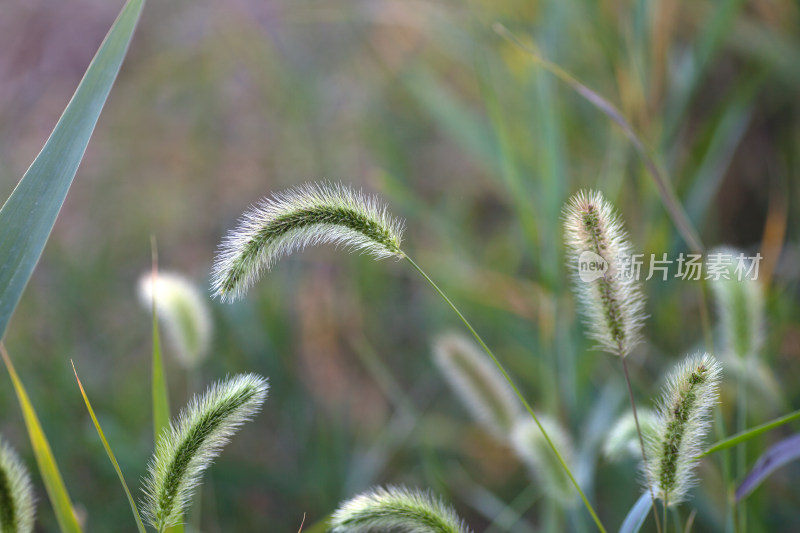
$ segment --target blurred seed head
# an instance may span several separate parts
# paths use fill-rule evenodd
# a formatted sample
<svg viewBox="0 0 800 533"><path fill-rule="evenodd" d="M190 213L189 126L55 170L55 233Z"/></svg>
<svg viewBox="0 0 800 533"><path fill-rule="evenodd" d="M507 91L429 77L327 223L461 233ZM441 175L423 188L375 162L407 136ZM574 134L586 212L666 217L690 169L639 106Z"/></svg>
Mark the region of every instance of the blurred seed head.
<svg viewBox="0 0 800 533"><path fill-rule="evenodd" d="M33 532L34 516L34 502L33 491L29 475L16 453L4 440L0 439L0 533L29 533Z"/></svg>
<svg viewBox="0 0 800 533"><path fill-rule="evenodd" d="M726 275L727 279L722 276L718 279L711 279L710 283L719 318L719 324L723 345L723 353L728 357L743 360L756 357L763 344L764 320L764 297L761 283L744 275L740 280L736 268L741 252L731 248L718 248L710 252L709 256L719 254L730 262ZM745 272L752 262L744 258Z"/></svg>
<svg viewBox="0 0 800 533"><path fill-rule="evenodd" d="M710 414L719 397L719 385L721 377L721 365L714 357L707 354L689 356L670 373L658 409L655 435L648 441L648 463L646 467L656 497L673 505L683 501L689 488L694 484L694 472L710 422Z"/></svg>
<svg viewBox="0 0 800 533"><path fill-rule="evenodd" d="M634 458L638 460L642 460L642 453L639 441L633 412L629 410L618 419L607 433L603 445L603 453L606 458L612 461L619 461L627 457ZM657 418L654 410L637 408L639 422L643 437L646 440L654 438Z"/></svg>
<svg viewBox="0 0 800 533"><path fill-rule="evenodd" d="M438 336L433 343L434 360L448 383L476 420L499 441L507 441L511 430L521 412L519 402L511 388L493 364L473 341L458 333L449 333Z"/></svg>
<svg viewBox="0 0 800 533"><path fill-rule="evenodd" d="M565 241L568 253L568 264L575 274L574 287L591 337L598 342L598 347L612 354L626 357L640 340L640 332L644 318L644 299L638 282L632 275L625 275L625 260L630 260L632 248L620 218L611 204L598 191L581 191L570 199L563 210ZM605 268L604 275L590 281L582 279L579 269L582 254L598 258Z"/></svg>
<svg viewBox="0 0 800 533"><path fill-rule="evenodd" d="M266 379L254 374L241 374L214 384L200 397L195 396L174 422L158 436L155 453L148 466L148 473L144 483L143 518L160 532L169 527L178 523L205 471L224 446L243 423L249 420L257 413L267 396L268 386Z"/></svg>
<svg viewBox="0 0 800 533"><path fill-rule="evenodd" d="M387 531L409 533L470 533L469 528L455 513L451 508L438 499L427 493L402 487L390 487L384 488L374 488L342 503L331 519L330 528L331 533L370 533Z"/></svg>
<svg viewBox="0 0 800 533"><path fill-rule="evenodd" d="M281 257L311 245L331 243L370 254L377 259L403 256L400 246L403 227L402 221L391 216L386 206L378 198L339 184L312 183L293 188L264 199L244 213L237 228L227 234L219 248L212 272L212 294L228 303L241 297L253 283Z"/></svg>
<svg viewBox="0 0 800 533"><path fill-rule="evenodd" d="M187 368L197 367L207 356L210 347L212 332L212 321L207 301L190 281L180 274L167 272L158 272L154 280L152 273L144 273L139 280L139 297L142 304L150 310L155 296L156 312L165 329L167 340L174 349L180 363Z"/></svg>
<svg viewBox="0 0 800 533"><path fill-rule="evenodd" d="M533 477L539 481L546 497L550 498L564 507L573 507L578 501L577 494L571 481L549 445L541 431L533 419L526 417L521 417L512 429L511 440L512 447L518 457L529 469ZM565 429L555 419L540 415L539 421L546 432L568 466L572 470L575 463L572 441Z"/></svg>

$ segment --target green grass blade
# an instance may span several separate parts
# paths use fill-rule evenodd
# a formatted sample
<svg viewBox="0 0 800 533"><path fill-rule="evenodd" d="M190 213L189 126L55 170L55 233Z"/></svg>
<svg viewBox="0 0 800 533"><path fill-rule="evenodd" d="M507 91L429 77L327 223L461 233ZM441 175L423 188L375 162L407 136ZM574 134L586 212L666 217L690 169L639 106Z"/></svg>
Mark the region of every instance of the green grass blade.
<svg viewBox="0 0 800 533"><path fill-rule="evenodd" d="M495 22L494 28L497 33L512 42L531 57L535 63L549 72L568 85L577 93L603 113L620 128L639 154L646 168L653 179L662 202L676 227L684 240L693 252L701 253L704 248L699 235L689 219L670 181L650 154L643 141L620 111L613 104L579 81L573 76L557 65L547 60L536 51L523 43L503 25Z"/></svg>
<svg viewBox="0 0 800 533"><path fill-rule="evenodd" d="M37 463L60 529L64 533L81 533L81 529L74 514L73 507L49 444L25 389L16 372L4 345L0 341L0 352L10 376L18 398Z"/></svg>
<svg viewBox="0 0 800 533"><path fill-rule="evenodd" d="M160 433L169 426L171 418L169 404L168 390L164 368L160 339L156 301L156 291L153 291L152 312L152 340L153 344L152 363L152 382L151 387L152 393L154 436L154 441L157 446ZM151 248L154 279L158 274L158 261L156 239L151 237ZM184 529L182 524L167 528L166 533L183 533Z"/></svg>
<svg viewBox="0 0 800 533"><path fill-rule="evenodd" d="M152 308L152 381L151 385L153 410L154 440L157 446L159 434L170 425L170 414L167 383L164 369L159 330L156 300L156 291L153 291ZM153 286L158 275L158 262L157 247L155 237L151 237L152 270Z"/></svg>
<svg viewBox="0 0 800 533"><path fill-rule="evenodd" d="M709 455L721 450L727 449L749 440L767 431L793 421L800 419L800 409L782 417L736 434L726 439L717 442L704 452L700 457Z"/></svg>
<svg viewBox="0 0 800 533"><path fill-rule="evenodd" d="M137 524L137 527L140 533L146 533L146 531L139 514L137 507L125 480L123 474L100 425L96 417L87 395L78 376L73 362L72 364L76 379L88 411L109 458L119 478L128 499Z"/></svg>
<svg viewBox="0 0 800 533"><path fill-rule="evenodd" d="M649 513L652 506L652 500L649 492L645 492L641 496L630 510L620 528L619 533L638 533L643 525L646 518Z"/></svg>
<svg viewBox="0 0 800 533"><path fill-rule="evenodd" d="M75 175L99 116L125 56L145 0L128 0L97 52L72 98L43 148L0 210L0 305L0 339L4 334L9 321L40 256Z"/></svg>

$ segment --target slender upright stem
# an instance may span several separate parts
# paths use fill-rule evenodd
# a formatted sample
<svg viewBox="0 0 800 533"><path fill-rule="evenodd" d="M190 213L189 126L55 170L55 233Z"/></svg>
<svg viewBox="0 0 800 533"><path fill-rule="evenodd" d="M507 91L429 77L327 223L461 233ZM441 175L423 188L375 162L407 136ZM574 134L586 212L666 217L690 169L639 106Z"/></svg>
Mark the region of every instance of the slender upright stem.
<svg viewBox="0 0 800 533"><path fill-rule="evenodd" d="M668 533L667 524L668 526L668 512L667 514L668 506L668 495L665 494L664 500L663 503L663 521L664 533Z"/></svg>
<svg viewBox="0 0 800 533"><path fill-rule="evenodd" d="M571 481L575 487L598 528L603 533L607 533L595 511L577 482L571 471L560 453L553 443L533 410L503 366L469 322L454 304L438 286L409 256L404 253L404 257L425 280L430 284L461 320L482 348L491 359L508 383L527 411L531 416Z"/></svg>
<svg viewBox="0 0 800 533"><path fill-rule="evenodd" d="M643 437L638 418L638 415L633 393L631 383L627 366L626 357L620 355L625 379L635 423L643 460L645 467L648 488L651 498L651 502L654 518L657 528L658 533L662 532L655 501L655 497L653 489L653 485L647 467L647 459Z"/></svg>
<svg viewBox="0 0 800 533"><path fill-rule="evenodd" d="M737 413L737 432L741 432L747 429L747 404L748 406L746 376L749 375L750 367L750 357L745 355L743 372L740 373L738 380L738 392L737 396L738 400ZM737 449L736 461L737 465L736 470L736 474L739 479L743 479L747 472L746 451L746 443L742 442ZM747 529L747 516L746 499L739 502L736 507L738 512L738 525L737 532L746 533Z"/></svg>

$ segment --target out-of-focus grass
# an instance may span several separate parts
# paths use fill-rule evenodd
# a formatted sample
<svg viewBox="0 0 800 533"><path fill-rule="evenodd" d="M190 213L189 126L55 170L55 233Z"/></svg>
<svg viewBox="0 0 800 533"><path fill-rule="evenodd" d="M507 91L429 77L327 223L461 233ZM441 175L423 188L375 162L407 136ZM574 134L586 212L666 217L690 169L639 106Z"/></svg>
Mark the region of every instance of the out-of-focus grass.
<svg viewBox="0 0 800 533"><path fill-rule="evenodd" d="M599 112L490 30L498 20L618 106L645 140L672 181L706 245L732 244L754 253L760 247L768 214L787 231L768 293L767 344L762 356L782 390L772 402L751 395L751 426L799 406L800 344L798 212L800 69L792 59L800 53L799 8L790 1L614 2L547 1L539 2L302 2L241 0L231 3L151 2L51 239L6 336L74 499L88 513L88 530L115 530L130 512L87 416L68 361L74 359L117 459L130 482L142 476L152 445L149 314L136 302L135 281L150 266L149 235L158 237L161 267L185 272L204 285L218 240L245 207L270 191L321 178L361 185L381 194L407 223L408 250L460 305L520 384L535 407L562 419L578 442L592 442L592 422L619 408L601 393L620 379L615 362L591 350L573 308L561 243L560 207L578 187L598 187L619 206L642 253L686 252L641 161L620 131ZM270 405L232 443L211 471L203 491L203 531L297 530L304 512L310 525L326 516L341 499L380 481L430 487L447 496L478 531L491 523L499 504L512 504L492 529L522 531L542 523L541 503L521 467L477 428L443 385L430 360L429 340L442 329L458 327L445 307L399 263L376 263L321 247L280 263L240 304L214 307L216 341L202 373L205 380L248 370L271 377ZM5 199L43 142L119 6L73 0L58 5L7 2L0 17L0 192ZM657 393L661 373L684 353L703 345L697 283L645 281L648 304L647 342L632 355L634 387L642 406ZM800 529L796 465L771 479L748 499L749 531ZM592 483L601 517L613 530L639 495L634 464L614 465L600 459ZM709 460L693 502L699 511L695 531L722 530L725 490L717 459ZM33 464L11 387L0 388L1 430ZM173 402L181 405L192 390L167 350L166 362ZM722 411L729 429L734 428L734 387L724 389ZM748 445L749 463L783 432L779 430ZM44 531L55 528L51 511L41 511ZM579 511L566 523L590 526Z"/></svg>

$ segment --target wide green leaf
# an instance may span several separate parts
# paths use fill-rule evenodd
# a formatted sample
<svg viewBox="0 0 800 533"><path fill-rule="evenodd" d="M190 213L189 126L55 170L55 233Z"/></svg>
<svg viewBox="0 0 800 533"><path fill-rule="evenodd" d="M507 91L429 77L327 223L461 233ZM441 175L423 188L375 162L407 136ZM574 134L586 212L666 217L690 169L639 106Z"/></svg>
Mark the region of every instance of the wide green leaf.
<svg viewBox="0 0 800 533"><path fill-rule="evenodd" d="M144 0L128 0L94 57L77 89L42 150L33 162L0 211L0 339L4 334L9 321L40 256L81 161L101 111L119 71L144 4Z"/></svg>

